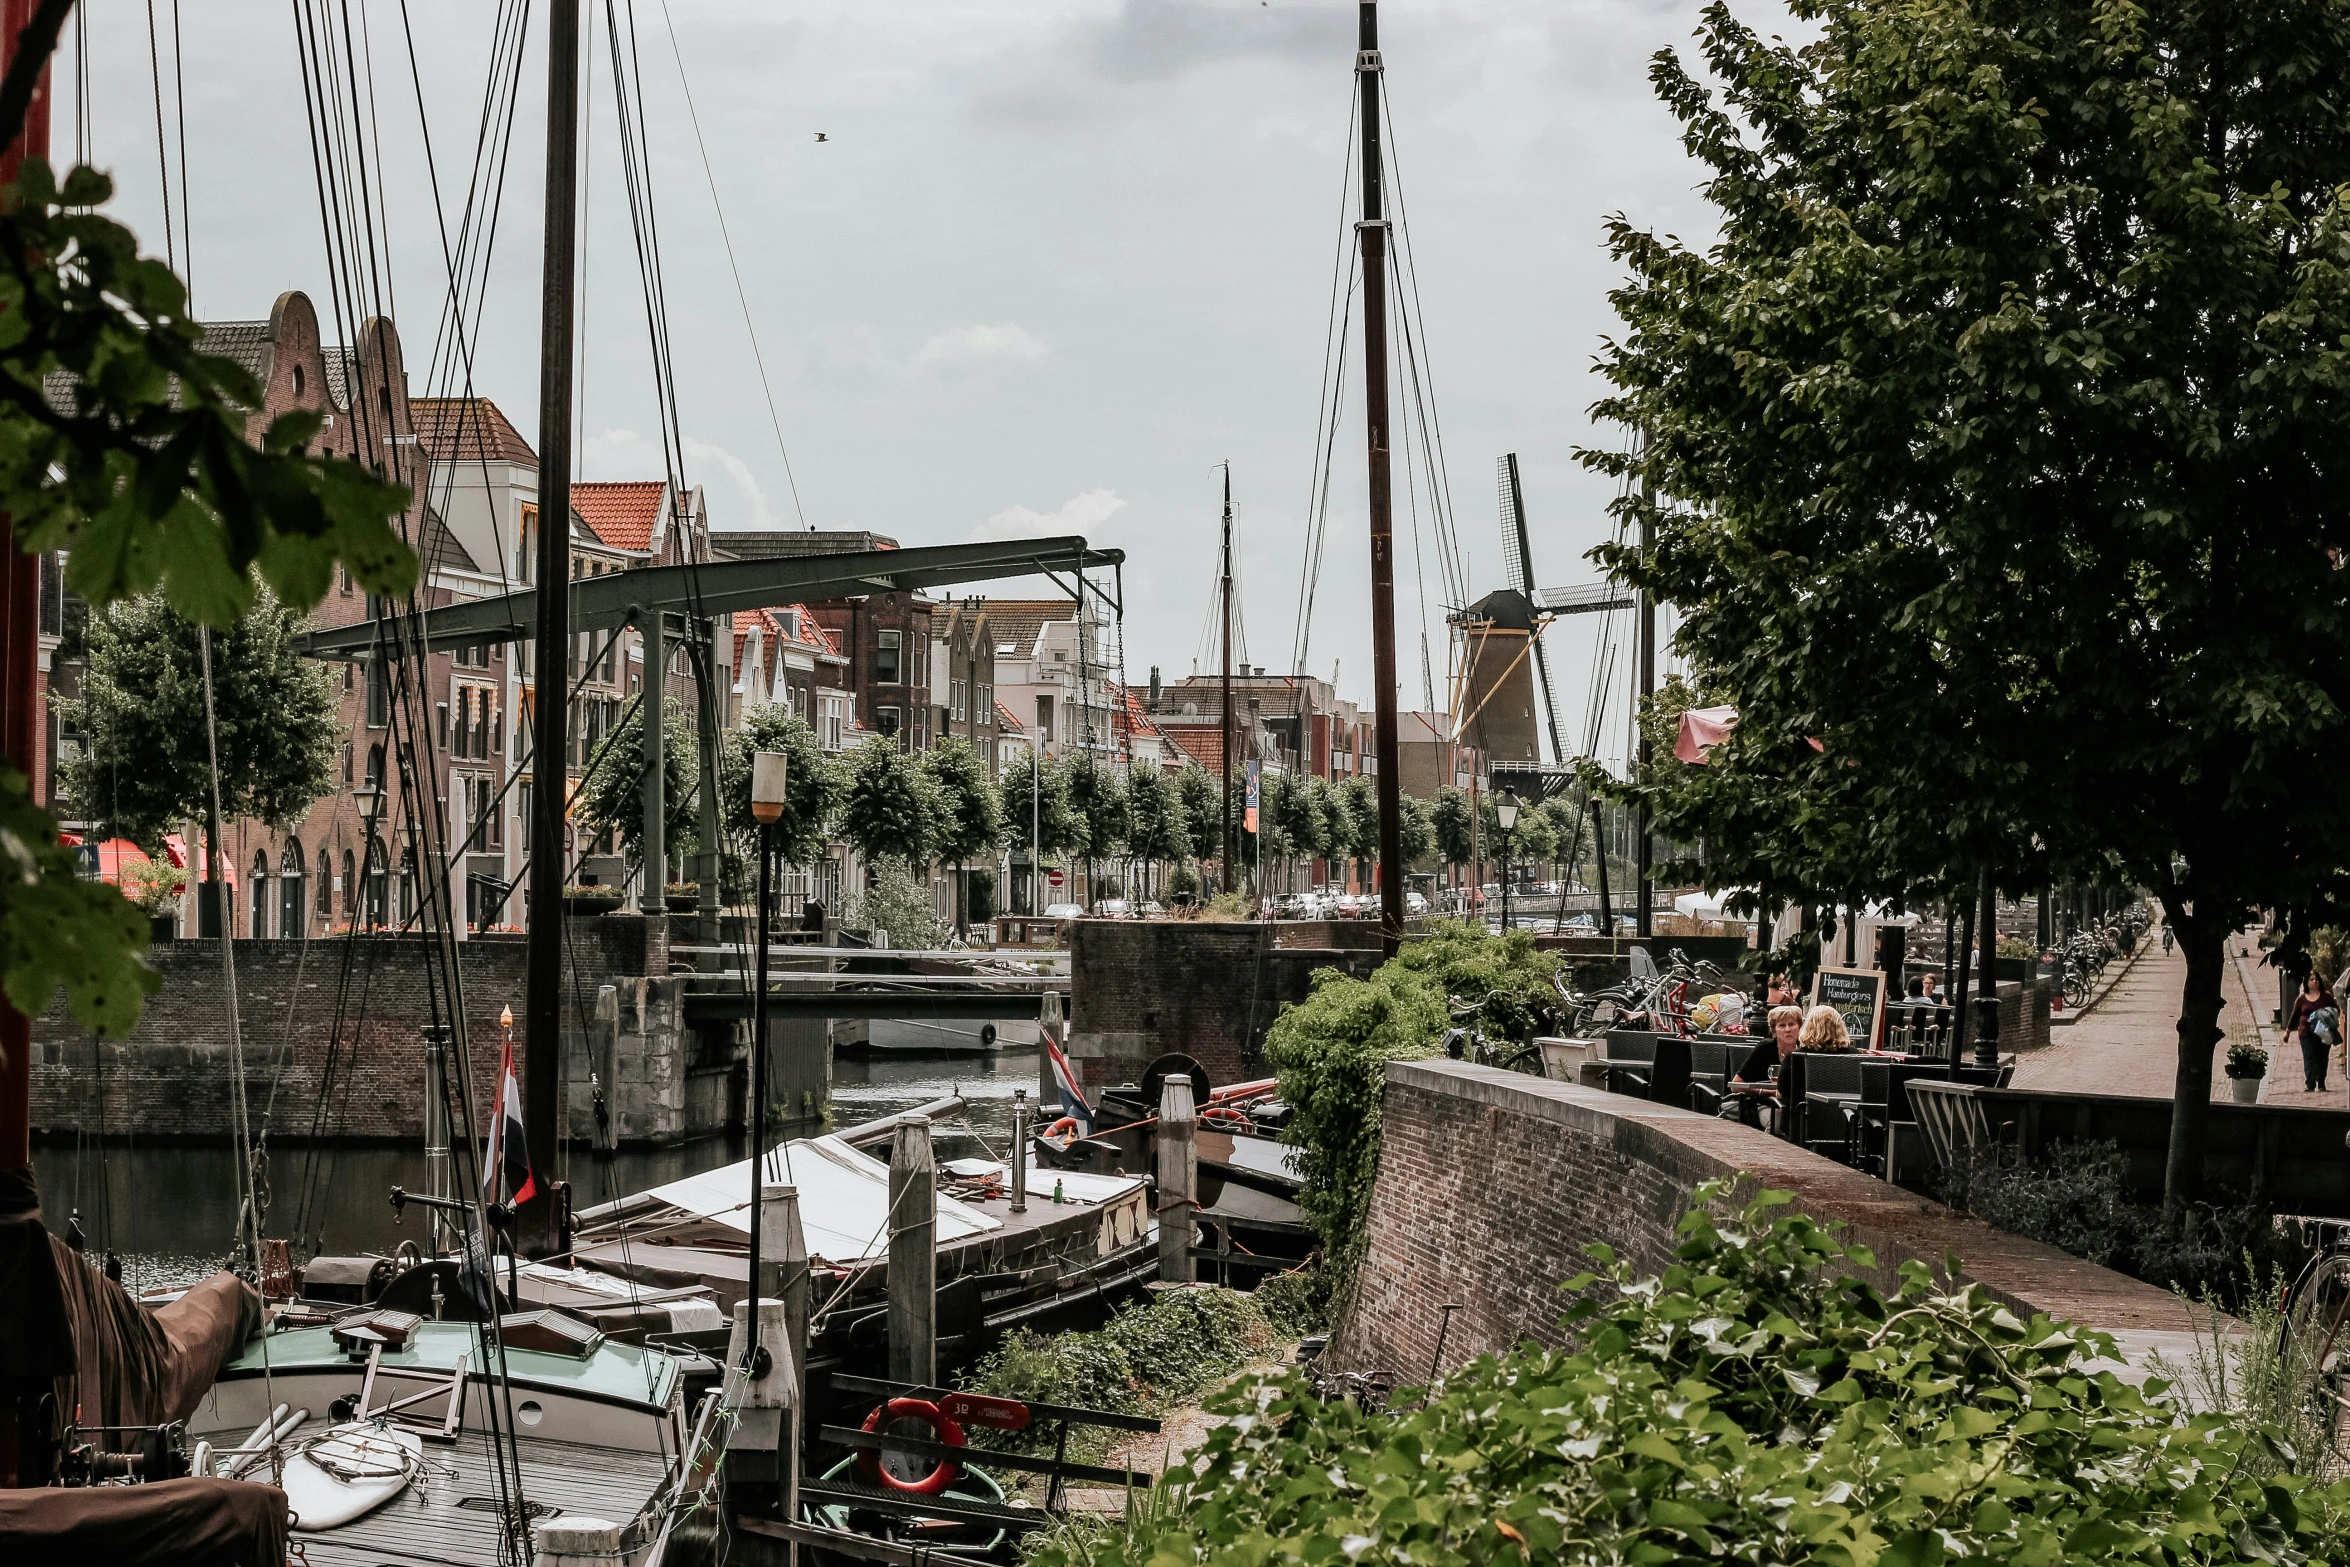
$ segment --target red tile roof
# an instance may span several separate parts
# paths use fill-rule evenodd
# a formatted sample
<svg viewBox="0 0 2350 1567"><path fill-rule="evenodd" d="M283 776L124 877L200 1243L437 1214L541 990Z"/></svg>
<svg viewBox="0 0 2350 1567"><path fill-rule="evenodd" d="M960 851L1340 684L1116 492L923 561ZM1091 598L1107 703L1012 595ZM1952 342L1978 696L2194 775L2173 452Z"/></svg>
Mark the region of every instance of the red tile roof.
<svg viewBox="0 0 2350 1567"><path fill-rule="evenodd" d="M538 462L531 445L488 398L415 398L410 401L412 420L421 445L434 460L447 462L488 460L510 462L535 468Z"/></svg>
<svg viewBox="0 0 2350 1567"><path fill-rule="evenodd" d="M1002 702L998 701L994 704L997 717L997 726L1000 732L1008 734L1025 734L1025 727Z"/></svg>
<svg viewBox="0 0 2350 1567"><path fill-rule="evenodd" d="M578 483L571 488L572 506L600 540L615 548L635 552L651 550L654 531L661 521L667 487L663 480Z"/></svg>
<svg viewBox="0 0 2350 1567"><path fill-rule="evenodd" d="M1184 754L1212 772L1220 771L1222 764L1222 734L1220 724L1213 726L1170 726L1162 731L1163 737Z"/></svg>

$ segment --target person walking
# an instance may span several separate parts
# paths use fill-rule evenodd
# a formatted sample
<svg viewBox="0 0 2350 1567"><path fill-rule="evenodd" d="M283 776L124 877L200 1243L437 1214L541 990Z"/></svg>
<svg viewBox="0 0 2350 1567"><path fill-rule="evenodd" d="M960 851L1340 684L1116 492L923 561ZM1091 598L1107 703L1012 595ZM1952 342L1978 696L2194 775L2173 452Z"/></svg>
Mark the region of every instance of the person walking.
<svg viewBox="0 0 2350 1567"><path fill-rule="evenodd" d="M2170 955L2173 949L2175 937L2173 929L2166 921L2162 926L2160 932L2162 948L2165 956Z"/></svg>
<svg viewBox="0 0 2350 1567"><path fill-rule="evenodd" d="M2317 972L2307 974L2288 1021L2287 1036L2298 1041L2303 1062L2306 1092L2325 1092L2329 1059L2339 1030L2341 1014L2337 1002Z"/></svg>

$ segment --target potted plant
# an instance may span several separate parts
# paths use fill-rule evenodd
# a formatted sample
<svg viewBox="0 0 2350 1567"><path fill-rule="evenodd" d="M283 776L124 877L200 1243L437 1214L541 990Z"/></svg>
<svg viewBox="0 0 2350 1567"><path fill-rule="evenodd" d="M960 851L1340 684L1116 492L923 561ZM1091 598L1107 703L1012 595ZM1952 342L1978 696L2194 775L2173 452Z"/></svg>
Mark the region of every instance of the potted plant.
<svg viewBox="0 0 2350 1567"><path fill-rule="evenodd" d="M138 861L125 864L122 871L125 894L151 919L151 938L156 943L172 941L176 938L177 909L186 887L187 871L160 861Z"/></svg>
<svg viewBox="0 0 2350 1567"><path fill-rule="evenodd" d="M2261 1084L2268 1066L2268 1052L2256 1043L2240 1040L2230 1046L2224 1065L2225 1074L2231 1081L2235 1102L2241 1104L2256 1104L2259 1100Z"/></svg>
<svg viewBox="0 0 2350 1567"><path fill-rule="evenodd" d="M580 915L600 915L618 909L622 903L623 889L619 887L589 884L568 886L565 890L566 905L570 913Z"/></svg>
<svg viewBox="0 0 2350 1567"><path fill-rule="evenodd" d="M673 881L665 884L664 901L667 912L686 914L697 912L699 906L699 892L698 883L689 881Z"/></svg>

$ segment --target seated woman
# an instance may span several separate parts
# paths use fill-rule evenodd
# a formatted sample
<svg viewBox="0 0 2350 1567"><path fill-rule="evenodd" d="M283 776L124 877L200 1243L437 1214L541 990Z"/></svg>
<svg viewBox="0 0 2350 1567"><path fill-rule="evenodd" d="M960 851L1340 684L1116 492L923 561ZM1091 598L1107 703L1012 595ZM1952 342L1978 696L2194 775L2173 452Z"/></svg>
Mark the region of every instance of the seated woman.
<svg viewBox="0 0 2350 1567"><path fill-rule="evenodd" d="M1800 1050L1819 1052L1846 1052L1854 1047L1845 1019L1833 1008L1826 1005L1815 1005L1803 1019L1798 1042Z"/></svg>
<svg viewBox="0 0 2350 1567"><path fill-rule="evenodd" d="M1799 1036L1804 1020L1803 1010L1790 1004L1772 1007L1767 1015L1768 1035L1750 1051L1745 1062L1729 1085L1733 1093L1775 1094L1771 1080L1772 1074L1799 1046Z"/></svg>

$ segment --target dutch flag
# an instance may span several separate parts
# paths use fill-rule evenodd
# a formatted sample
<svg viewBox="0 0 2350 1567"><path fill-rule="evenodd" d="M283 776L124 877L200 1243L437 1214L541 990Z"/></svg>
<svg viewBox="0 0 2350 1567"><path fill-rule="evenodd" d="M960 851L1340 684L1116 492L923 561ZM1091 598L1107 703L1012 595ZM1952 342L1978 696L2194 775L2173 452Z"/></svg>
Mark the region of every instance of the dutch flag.
<svg viewBox="0 0 2350 1567"><path fill-rule="evenodd" d="M536 1194L535 1177L530 1164L522 1105L510 1038L504 1043L497 1095L488 1129L488 1149L483 1168L484 1195L495 1202L501 1183L508 1192L507 1203L518 1206Z"/></svg>
<svg viewBox="0 0 2350 1567"><path fill-rule="evenodd" d="M1064 1114L1077 1122L1080 1136L1091 1136L1093 1131L1093 1115L1080 1083L1068 1059L1048 1030L1043 1041L1055 1082L1061 1098Z"/></svg>

